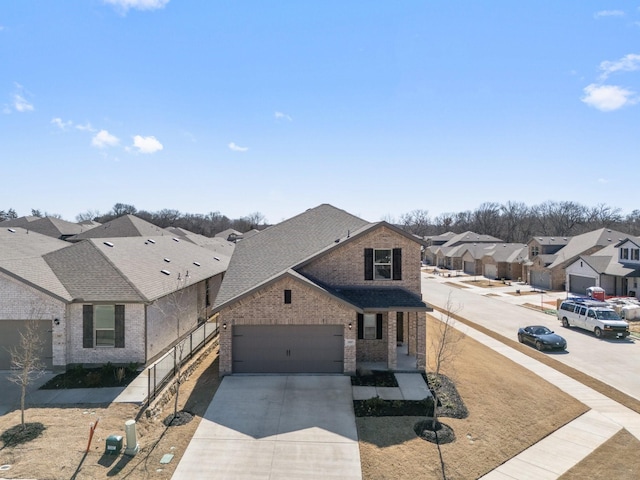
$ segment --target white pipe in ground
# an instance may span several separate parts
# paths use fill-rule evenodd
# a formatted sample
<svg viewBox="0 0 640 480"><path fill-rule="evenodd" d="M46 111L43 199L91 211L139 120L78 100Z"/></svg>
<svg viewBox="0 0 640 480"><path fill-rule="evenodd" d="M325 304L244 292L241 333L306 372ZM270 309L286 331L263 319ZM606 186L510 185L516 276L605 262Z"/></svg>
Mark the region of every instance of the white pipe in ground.
<svg viewBox="0 0 640 480"><path fill-rule="evenodd" d="M129 420L125 422L126 444L125 455L135 456L139 450L139 446L136 439L136 431L135 427L136 423L135 420Z"/></svg>

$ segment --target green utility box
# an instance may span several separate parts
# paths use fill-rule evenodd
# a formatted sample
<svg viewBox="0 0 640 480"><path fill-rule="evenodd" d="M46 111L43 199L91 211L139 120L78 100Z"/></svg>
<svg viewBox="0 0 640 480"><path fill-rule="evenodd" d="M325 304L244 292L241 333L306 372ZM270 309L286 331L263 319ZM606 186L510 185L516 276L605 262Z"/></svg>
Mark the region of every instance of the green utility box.
<svg viewBox="0 0 640 480"><path fill-rule="evenodd" d="M106 440L106 449L105 453L108 454L115 454L115 455L119 454L122 449L123 441L123 437L120 435L109 435Z"/></svg>

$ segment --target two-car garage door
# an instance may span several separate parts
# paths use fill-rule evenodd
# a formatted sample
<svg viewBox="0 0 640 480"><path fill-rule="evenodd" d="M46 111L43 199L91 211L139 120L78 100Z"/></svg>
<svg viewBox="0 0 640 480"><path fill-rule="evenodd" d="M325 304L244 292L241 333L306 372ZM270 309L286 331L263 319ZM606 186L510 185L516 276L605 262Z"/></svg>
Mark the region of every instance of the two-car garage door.
<svg viewBox="0 0 640 480"><path fill-rule="evenodd" d="M11 358L10 349L19 346L20 342L20 331L23 331L25 324L28 320L0 320L0 370L7 370L11 368ZM46 369L52 369L52 331L51 320L32 320L42 344L41 359Z"/></svg>
<svg viewBox="0 0 640 480"><path fill-rule="evenodd" d="M255 325L245 326L239 325L233 327L233 373L343 373L344 357L344 337L342 325Z"/></svg>

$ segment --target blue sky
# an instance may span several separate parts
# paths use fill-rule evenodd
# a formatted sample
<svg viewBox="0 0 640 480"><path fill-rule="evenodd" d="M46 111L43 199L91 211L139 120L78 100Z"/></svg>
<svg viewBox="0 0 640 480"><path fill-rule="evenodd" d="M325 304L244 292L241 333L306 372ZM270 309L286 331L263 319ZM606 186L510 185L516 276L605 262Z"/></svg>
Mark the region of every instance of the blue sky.
<svg viewBox="0 0 640 480"><path fill-rule="evenodd" d="M418 208L432 214L476 209L483 202L521 201L531 206L549 200L571 200L590 206L603 203L629 212L638 207L636 183L640 149L640 1L575 1L324 1L23 0L0 3L0 209L14 208L19 215L28 215L33 207L73 221L76 215L91 209L106 213L117 201L151 211L169 208L191 213L220 212L234 219L260 211L271 224L327 202L371 221L393 219Z"/></svg>

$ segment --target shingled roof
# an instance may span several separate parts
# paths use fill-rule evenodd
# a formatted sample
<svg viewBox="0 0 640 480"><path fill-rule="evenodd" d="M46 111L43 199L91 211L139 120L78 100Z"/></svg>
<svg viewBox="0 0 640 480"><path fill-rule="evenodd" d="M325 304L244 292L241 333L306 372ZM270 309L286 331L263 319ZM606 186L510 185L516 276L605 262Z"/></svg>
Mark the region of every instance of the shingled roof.
<svg viewBox="0 0 640 480"><path fill-rule="evenodd" d="M605 247L608 245L614 245L625 238L629 237L628 234L604 228L575 236L570 238L566 246L557 251L556 258L548 267L553 268L560 266L565 266L592 248L597 247Z"/></svg>
<svg viewBox="0 0 640 480"><path fill-rule="evenodd" d="M69 247L67 242L19 227L10 227L8 228L0 228L0 271L37 289L65 301L69 301L72 297L43 258L44 254Z"/></svg>
<svg viewBox="0 0 640 480"><path fill-rule="evenodd" d="M123 215L101 225L73 236L68 239L70 241L78 241L84 239L95 238L142 237L165 235L171 236L171 234L163 229L153 224L133 215Z"/></svg>
<svg viewBox="0 0 640 480"><path fill-rule="evenodd" d="M46 255L45 259L74 298L86 301L110 301L151 302L161 297L224 272L229 265L229 256L213 252L186 241L181 241L170 236L134 237L112 238L107 241L103 239L90 239L74 244L63 250Z"/></svg>
<svg viewBox="0 0 640 480"><path fill-rule="evenodd" d="M323 204L280 223L267 228L237 244L220 290L214 304L214 311L220 310L225 305L267 283L287 274L298 275L294 270L320 255L373 229L383 225L420 244L420 239L386 222L371 223L328 204ZM326 288L318 283L319 288L327 289L328 293L336 295L336 291ZM426 308L422 302L422 309Z"/></svg>
<svg viewBox="0 0 640 480"><path fill-rule="evenodd" d="M232 299L280 274L330 246L334 245L336 241L347 238L350 234L371 224L364 220L327 204L324 204L272 226L249 238L245 239L237 244L220 290L214 304L214 310Z"/></svg>

